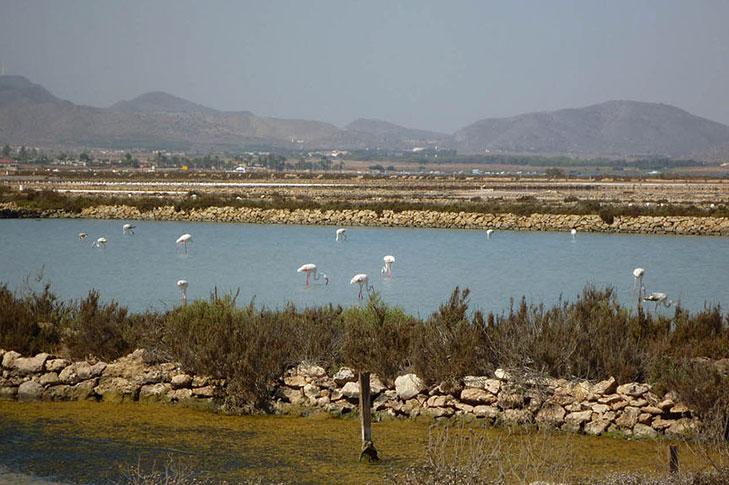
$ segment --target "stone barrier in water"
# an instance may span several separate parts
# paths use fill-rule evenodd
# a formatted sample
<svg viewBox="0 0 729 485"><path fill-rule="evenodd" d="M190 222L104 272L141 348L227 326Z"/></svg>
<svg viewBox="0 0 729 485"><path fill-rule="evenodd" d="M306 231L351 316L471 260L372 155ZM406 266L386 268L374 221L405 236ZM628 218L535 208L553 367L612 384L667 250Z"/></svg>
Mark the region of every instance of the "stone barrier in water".
<svg viewBox="0 0 729 485"><path fill-rule="evenodd" d="M416 211L400 211L384 210L380 212L349 209L342 210L298 209L294 210L224 207L211 207L186 211L177 211L171 206L159 207L143 212L134 207L101 205L84 209L78 214L58 210L46 211L19 208L12 203L0 204L0 218L34 217L177 221L286 224L332 225L390 227L460 228L529 231L563 231L568 232L572 229L582 232L629 233L687 235L729 235L729 218L719 217L672 216L616 216L610 225L597 215L532 214L528 216L512 214L489 214L460 212Z"/></svg>
<svg viewBox="0 0 729 485"><path fill-rule="evenodd" d="M692 411L680 402L675 392L659 396L653 393L650 385L636 382L619 385L614 378L599 382L527 376L499 369L491 376L465 376L457 387L428 386L415 374L401 375L389 387L376 375L371 376L372 407L376 417L394 417L413 418L421 415L439 419L455 418L502 423L528 424L595 435L610 432L641 438L683 437L695 431L700 423ZM224 410L227 393L225 380L196 375L184 371L178 363L148 363L147 353L141 349L113 362L72 362L44 353L25 358L16 352L0 350L0 399L26 401L60 401L89 400L119 402L134 401L167 403L211 410ZM300 364L279 379L270 406L275 412L283 414L305 414L317 410L339 415L356 412L359 395L356 373L343 367L331 376L321 366Z"/></svg>

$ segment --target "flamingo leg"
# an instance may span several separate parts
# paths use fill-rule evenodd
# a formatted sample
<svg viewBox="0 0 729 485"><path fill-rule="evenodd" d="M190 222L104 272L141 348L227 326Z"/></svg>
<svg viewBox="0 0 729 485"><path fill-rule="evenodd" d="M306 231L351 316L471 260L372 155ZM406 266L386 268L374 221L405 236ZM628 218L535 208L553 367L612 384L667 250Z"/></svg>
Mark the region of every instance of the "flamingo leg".
<svg viewBox="0 0 729 485"><path fill-rule="evenodd" d="M359 299L363 299L362 289L362 285L360 283Z"/></svg>
<svg viewBox="0 0 729 485"><path fill-rule="evenodd" d="M306 285L308 288L309 284L310 273L307 273Z"/></svg>

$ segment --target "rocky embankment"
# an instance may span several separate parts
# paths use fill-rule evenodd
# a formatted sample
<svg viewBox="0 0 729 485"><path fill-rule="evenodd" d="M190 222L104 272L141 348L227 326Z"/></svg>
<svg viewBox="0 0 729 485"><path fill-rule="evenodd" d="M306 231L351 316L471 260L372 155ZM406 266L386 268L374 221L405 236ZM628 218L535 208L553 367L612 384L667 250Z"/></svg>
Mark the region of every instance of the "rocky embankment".
<svg viewBox="0 0 729 485"><path fill-rule="evenodd" d="M679 402L675 393L658 396L651 391L650 385L639 383L618 384L613 378L597 383L547 378L525 378L500 369L491 376L466 376L457 388L428 387L414 374L400 375L389 388L374 374L371 379L372 406L376 416L411 417L423 415L435 418L459 418L494 422L528 424L596 435L606 432L615 432L634 437L653 438L658 436L677 437L691 433L700 424L688 407ZM116 402L135 401L168 403L212 410L224 409L227 394L225 380L187 374L176 363L147 363L144 349L112 362L72 362L43 353L30 357L23 357L16 352L0 350L2 373L0 380L0 399L25 401L58 401L91 400ZM331 376L320 366L302 364L291 369L277 382L270 408L279 413L302 414L316 409L337 415L356 411L359 394L356 374L348 368L341 368Z"/></svg>
<svg viewBox="0 0 729 485"><path fill-rule="evenodd" d="M187 211L176 211L171 205L142 212L132 206L98 206L85 209L80 213L71 213L59 210L44 211L20 208L11 203L0 205L0 218L83 218L135 220L214 222L356 226L493 229L527 231L567 231L574 229L584 232L603 232L686 235L729 235L729 218L684 216L640 216L636 217L618 216L609 224L598 215L580 215L534 214L527 216L512 214L490 214L459 212L419 211L380 211L348 209L343 210L269 209L226 207L212 207Z"/></svg>

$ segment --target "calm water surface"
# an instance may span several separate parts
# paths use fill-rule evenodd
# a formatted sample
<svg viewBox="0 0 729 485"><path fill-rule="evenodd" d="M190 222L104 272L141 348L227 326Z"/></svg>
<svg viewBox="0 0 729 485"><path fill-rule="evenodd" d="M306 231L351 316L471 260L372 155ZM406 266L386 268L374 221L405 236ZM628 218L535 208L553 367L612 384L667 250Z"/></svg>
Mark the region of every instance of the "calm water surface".
<svg viewBox="0 0 729 485"><path fill-rule="evenodd" d="M27 283L37 289L34 277L40 273L61 299L83 299L91 288L99 290L106 301L113 299L137 311L168 308L179 303L180 295L175 283L180 279L189 280L188 298L207 298L214 287L225 293L240 288L239 304L255 299L256 304L280 308L286 301L301 306L329 304L356 305L358 288L348 283L356 273L368 273L370 283L388 303L425 317L443 303L456 286L471 289L471 308L497 312L508 310L510 298L526 296L529 302L553 304L561 298L573 301L586 284L615 287L621 302L632 305L633 268L646 268L644 283L648 292L661 291L691 310L700 310L706 303L727 306L729 299L729 238L657 236L579 233L574 241L568 233L495 232L488 240L484 231L428 229L349 228L347 241L335 243L335 227L206 223L136 222L135 236L122 236L122 221L80 220L0 220L0 281L20 289ZM304 263L314 263L330 277L328 287L321 280L306 289L304 275L295 272ZM392 279L381 278L380 272L385 254L396 256ZM188 246L188 253L176 252L175 241L183 232L192 234L194 242ZM91 248L92 241L101 236L108 238L106 249ZM89 233L86 241L78 241L79 232Z"/></svg>

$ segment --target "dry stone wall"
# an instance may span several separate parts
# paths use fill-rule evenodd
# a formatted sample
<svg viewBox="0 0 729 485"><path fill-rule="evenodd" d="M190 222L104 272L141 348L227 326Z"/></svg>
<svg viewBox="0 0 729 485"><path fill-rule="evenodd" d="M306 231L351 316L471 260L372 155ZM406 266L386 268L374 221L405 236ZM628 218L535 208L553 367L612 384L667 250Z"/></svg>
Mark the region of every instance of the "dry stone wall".
<svg viewBox="0 0 729 485"><path fill-rule="evenodd" d="M372 406L376 415L411 418L421 415L444 419L453 417L502 423L528 424L596 435L608 432L643 438L680 437L694 432L700 423L690 409L679 401L675 392L657 396L648 384L630 383L620 385L612 378L596 383L547 378L528 378L499 369L491 376L465 376L458 388L429 387L415 374L397 376L392 386L386 386L378 376L371 375ZM227 395L225 380L186 373L175 363L146 363L144 349L112 362L72 362L44 353L25 358L16 352L0 350L0 399L24 401L58 401L91 400L117 402L135 401L177 404L213 410L222 409ZM291 369L276 383L271 406L275 412L292 414L319 410L339 415L356 411L359 394L357 376L351 369L342 368L330 376L321 366L303 364Z"/></svg>
<svg viewBox="0 0 729 485"><path fill-rule="evenodd" d="M457 228L535 231L567 231L631 233L689 235L729 235L729 218L681 216L640 216L636 217L616 216L612 224L607 224L597 215L572 215L534 214L527 216L512 214L487 214L462 212L410 211L397 212L385 209L380 213L370 210L268 209L225 207L211 207L186 211L177 211L170 205L143 212L131 206L98 206L84 209L79 215L62 211L36 211L19 208L12 203L0 204L0 217L98 218L105 219L179 221L249 223L400 227Z"/></svg>

